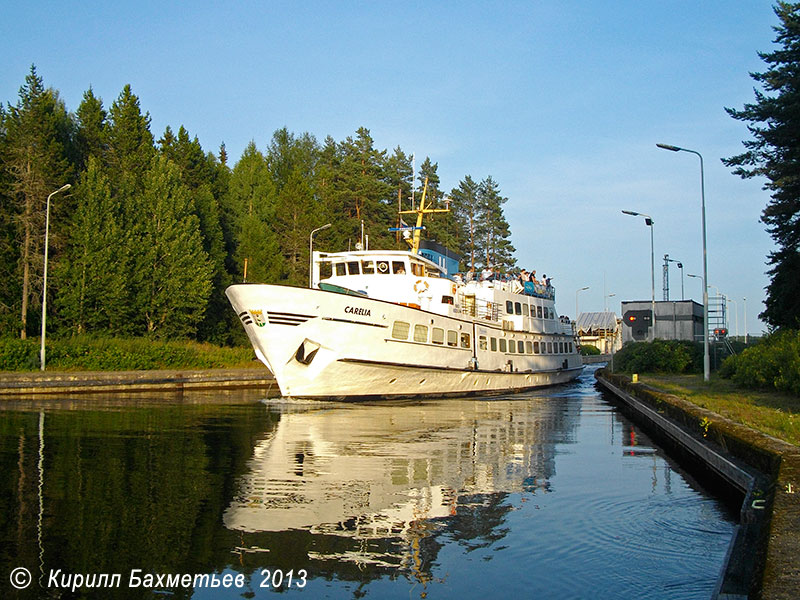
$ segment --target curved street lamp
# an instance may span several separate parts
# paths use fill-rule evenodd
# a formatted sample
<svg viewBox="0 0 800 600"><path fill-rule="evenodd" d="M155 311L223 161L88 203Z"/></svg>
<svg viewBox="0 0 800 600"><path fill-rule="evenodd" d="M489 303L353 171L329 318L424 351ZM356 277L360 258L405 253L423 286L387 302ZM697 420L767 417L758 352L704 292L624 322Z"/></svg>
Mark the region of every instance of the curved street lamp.
<svg viewBox="0 0 800 600"><path fill-rule="evenodd" d="M578 310L578 294L582 291L588 290L590 288L587 286L576 290L576 312L575 316L576 328L579 315Z"/></svg>
<svg viewBox="0 0 800 600"><path fill-rule="evenodd" d="M705 283L708 279L707 268L706 218L704 187L704 174L703 157L699 152L689 149L661 143L655 144L659 148L675 152L683 151L697 155L700 161L701 189L701 207L702 229L703 263L703 282L704 280L703 293L704 327L704 381L710 381L710 363L709 342L708 327L709 329L708 296L708 292Z"/></svg>
<svg viewBox="0 0 800 600"><path fill-rule="evenodd" d="M46 318L47 296L48 253L49 235L49 222L50 202L52 197L60 192L65 191L71 188L71 184L65 184L65 185L49 194L47 198L46 207L46 226L44 252L43 294L42 303L41 345L40 352L40 359L41 371L45 371L46 355L45 345L46 333Z"/></svg>
<svg viewBox="0 0 800 600"><path fill-rule="evenodd" d="M315 236L318 232L328 228L333 224L329 223L322 226L311 231L309 238L309 288L312 288L313 284L313 240Z"/></svg>
<svg viewBox="0 0 800 600"><path fill-rule="evenodd" d="M651 341L654 341L655 337L656 315L655 310L654 257L654 221L652 217L643 213L632 211L622 210L622 213L632 216L641 216L645 218L645 224L650 227L651 231L651 310L652 314L651 333Z"/></svg>

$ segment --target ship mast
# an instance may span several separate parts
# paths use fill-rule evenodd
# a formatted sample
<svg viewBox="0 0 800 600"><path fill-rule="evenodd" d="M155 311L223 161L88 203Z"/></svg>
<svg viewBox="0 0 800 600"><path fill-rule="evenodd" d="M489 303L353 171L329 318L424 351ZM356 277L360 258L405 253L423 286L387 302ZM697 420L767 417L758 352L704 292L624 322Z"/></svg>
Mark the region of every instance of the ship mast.
<svg viewBox="0 0 800 600"><path fill-rule="evenodd" d="M442 209L426 208L425 204L427 195L428 178L426 176L425 180L422 197L418 208L405 211L399 211L399 214L417 214L417 223L413 228L413 236L405 240L410 246L411 252L417 254L420 246L423 217L425 214L449 212L449 207Z"/></svg>

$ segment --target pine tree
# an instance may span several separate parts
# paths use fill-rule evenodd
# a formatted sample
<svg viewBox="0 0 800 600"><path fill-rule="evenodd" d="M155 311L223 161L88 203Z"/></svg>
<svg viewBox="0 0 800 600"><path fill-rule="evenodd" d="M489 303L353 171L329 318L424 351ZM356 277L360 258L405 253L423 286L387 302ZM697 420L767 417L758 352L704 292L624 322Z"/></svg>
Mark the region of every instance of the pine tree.
<svg viewBox="0 0 800 600"><path fill-rule="evenodd" d="M456 252L458 248L457 234L454 216L452 212L429 214L426 223L426 238L435 241ZM419 184L417 195L420 199L427 180L426 205L430 208L439 208L444 209L449 203L444 200L444 195L440 189L440 179L438 173L438 163L433 163L427 156L421 166L417 177Z"/></svg>
<svg viewBox="0 0 800 600"><path fill-rule="evenodd" d="M103 107L102 100L94 96L93 90L90 88L84 93L82 101L76 113L77 121L76 143L78 154L78 165L81 170L86 170L88 163L88 159L92 156L104 158L108 146L107 137L107 113Z"/></svg>
<svg viewBox="0 0 800 600"><path fill-rule="evenodd" d="M451 191L452 209L459 233L458 238L460 242L458 250L473 271L476 267L476 252L478 248L477 229L477 223L480 211L479 192L478 184L468 175L459 183L459 186Z"/></svg>
<svg viewBox="0 0 800 600"><path fill-rule="evenodd" d="M138 97L132 93L130 85L126 85L110 109L107 132L108 152L106 157L109 175L112 176L112 190L119 195L122 202L142 192L144 176L151 164L155 151L152 134L150 130L150 118L149 113L142 115ZM137 215L134 207L128 207L129 216Z"/></svg>
<svg viewBox="0 0 800 600"><path fill-rule="evenodd" d="M166 157L154 157L144 177L142 195L136 200L142 217L132 230L131 240L136 250L133 259L131 282L135 292L135 317L147 334L163 337L181 337L193 335L202 319L211 290L213 269L207 254L203 249L199 223L190 192L181 182L177 168Z"/></svg>
<svg viewBox="0 0 800 600"><path fill-rule="evenodd" d="M72 131L72 123L55 91L45 88L33 65L25 83L20 89L18 105L9 107L4 123L5 135L5 155L4 168L10 184L9 192L18 226L18 238L20 245L18 261L21 283L20 322L20 337L26 338L29 305L38 303L40 296L40 275L43 262L44 224L47 195L71 180L73 172L69 160ZM61 245L55 226L50 242L55 250ZM53 206L54 222L57 210Z"/></svg>
<svg viewBox="0 0 800 600"><path fill-rule="evenodd" d="M75 333L98 332L122 333L129 329L128 278L132 258L126 254L131 245L126 241L126 232L120 228L116 202L112 198L110 184L97 158L90 155L87 167L75 192L77 206L69 229L70 235L68 249L62 262L58 264L54 272L54 280L59 291L56 297L56 306L62 322Z"/></svg>
<svg viewBox="0 0 800 600"><path fill-rule="evenodd" d="M480 204L480 211L477 223L478 238L482 240L482 252L484 260L484 266L504 270L512 269L516 261L513 257L514 248L510 241L510 228L505 218L502 206L508 199L500 194L499 185L489 176L478 185L478 196Z"/></svg>
<svg viewBox="0 0 800 600"><path fill-rule="evenodd" d="M226 218L235 228L235 280L263 283L275 283L280 279L283 272L283 260L274 234L275 208L275 194L265 157L256 147L254 142L250 142L231 173L228 194L226 200Z"/></svg>
<svg viewBox="0 0 800 600"><path fill-rule="evenodd" d="M797 108L800 104L800 3L779 2L773 9L782 23L774 29L778 33L775 42L780 48L770 53L758 53L768 66L766 72L750 74L762 87L764 91L755 90L756 103L745 105L743 110L725 109L733 118L749 123L748 128L754 139L743 142L747 152L722 160L726 166L734 167L734 173L744 178L762 176L768 179L764 189L771 191L771 200L762 213L761 219L779 248L769 255L771 281L767 288L766 309L759 316L773 327L800 328L800 113Z"/></svg>

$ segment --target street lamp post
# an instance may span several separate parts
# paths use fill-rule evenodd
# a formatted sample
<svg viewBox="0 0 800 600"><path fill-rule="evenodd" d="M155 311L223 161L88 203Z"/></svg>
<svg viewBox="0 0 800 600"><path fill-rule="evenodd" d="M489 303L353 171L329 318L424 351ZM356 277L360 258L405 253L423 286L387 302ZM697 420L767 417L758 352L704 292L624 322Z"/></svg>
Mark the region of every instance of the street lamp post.
<svg viewBox="0 0 800 600"><path fill-rule="evenodd" d="M622 210L622 213L632 216L641 216L645 218L646 225L650 227L651 233L651 311L652 315L651 330L651 341L654 341L655 337L656 316L655 309L655 300L654 255L654 222L653 218L645 214L633 211Z"/></svg>
<svg viewBox="0 0 800 600"><path fill-rule="evenodd" d="M50 202L52 197L58 193L68 190L72 184L65 184L65 185L49 194L47 198L46 207L46 229L45 234L44 257L43 287L42 310L41 338L40 359L41 371L45 371L46 361L46 351L45 347L46 335L46 319L47 297L48 254L49 236L49 222Z"/></svg>
<svg viewBox="0 0 800 600"><path fill-rule="evenodd" d="M704 283L703 290L704 323L704 381L710 381L710 364L709 341L708 331L709 325L709 319L708 292L705 283L708 279L707 266L706 218L704 187L704 175L703 156L698 152L693 150L666 144L656 143L657 147L667 150L675 152L683 151L697 155L700 161L701 187L701 208L702 230L703 262L703 279Z"/></svg>
<svg viewBox="0 0 800 600"><path fill-rule="evenodd" d="M746 297L743 297L743 307L744 327L745 341L745 345L747 345L748 341L748 335L747 316L746 305L747 307L746 301L747 301Z"/></svg>
<svg viewBox="0 0 800 600"><path fill-rule="evenodd" d="M329 223L322 226L311 231L309 238L309 288L312 288L313 284L313 241L314 237L318 232L328 228L333 224Z"/></svg>
<svg viewBox="0 0 800 600"><path fill-rule="evenodd" d="M738 304L736 300L732 298L727 298L726 296L726 302L732 302L734 303L735 311L735 319L736 337L738 338L739 334L738 317Z"/></svg>
<svg viewBox="0 0 800 600"><path fill-rule="evenodd" d="M579 315L578 308L578 296L581 291L584 291L589 289L588 285L577 290L576 291L576 312L575 317L576 325L578 320Z"/></svg>
<svg viewBox="0 0 800 600"><path fill-rule="evenodd" d="M616 296L615 292L604 296L605 299L604 304L604 312L608 312L607 304L607 300L608 298Z"/></svg>

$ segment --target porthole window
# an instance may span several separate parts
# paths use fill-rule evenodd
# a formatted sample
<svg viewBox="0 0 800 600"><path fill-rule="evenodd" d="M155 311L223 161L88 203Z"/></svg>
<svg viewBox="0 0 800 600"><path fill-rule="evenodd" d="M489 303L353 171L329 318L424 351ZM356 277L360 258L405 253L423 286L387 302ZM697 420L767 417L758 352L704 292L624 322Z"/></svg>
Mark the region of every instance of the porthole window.
<svg viewBox="0 0 800 600"><path fill-rule="evenodd" d="M414 328L414 341L423 343L427 342L428 334L428 326L416 324Z"/></svg>
<svg viewBox="0 0 800 600"><path fill-rule="evenodd" d="M517 343L517 350L519 354L524 354L525 351L524 346L524 342L521 340L520 339Z"/></svg>
<svg viewBox="0 0 800 600"><path fill-rule="evenodd" d="M432 340L431 340L433 344L442 345L444 344L444 329L435 327L432 330Z"/></svg>
<svg viewBox="0 0 800 600"><path fill-rule="evenodd" d="M547 342L547 352L548 354L552 354L553 352L553 345L551 342Z"/></svg>
<svg viewBox="0 0 800 600"><path fill-rule="evenodd" d="M403 340L407 340L408 338L410 328L410 324L406 322L398 321L393 322L392 334L392 338L397 339Z"/></svg>
<svg viewBox="0 0 800 600"><path fill-rule="evenodd" d="M498 348L497 343L497 338L492 337L491 339L490 337L490 348L492 352L497 351Z"/></svg>
<svg viewBox="0 0 800 600"><path fill-rule="evenodd" d="M500 352L507 352L507 340L503 338L499 338L499 346Z"/></svg>
<svg viewBox="0 0 800 600"><path fill-rule="evenodd" d="M532 344L530 341L526 341L525 344L525 349L527 354L532 354Z"/></svg>
<svg viewBox="0 0 800 600"><path fill-rule="evenodd" d="M536 342L533 342L533 346L534 354L540 354L540 345L538 341L534 341Z"/></svg>

